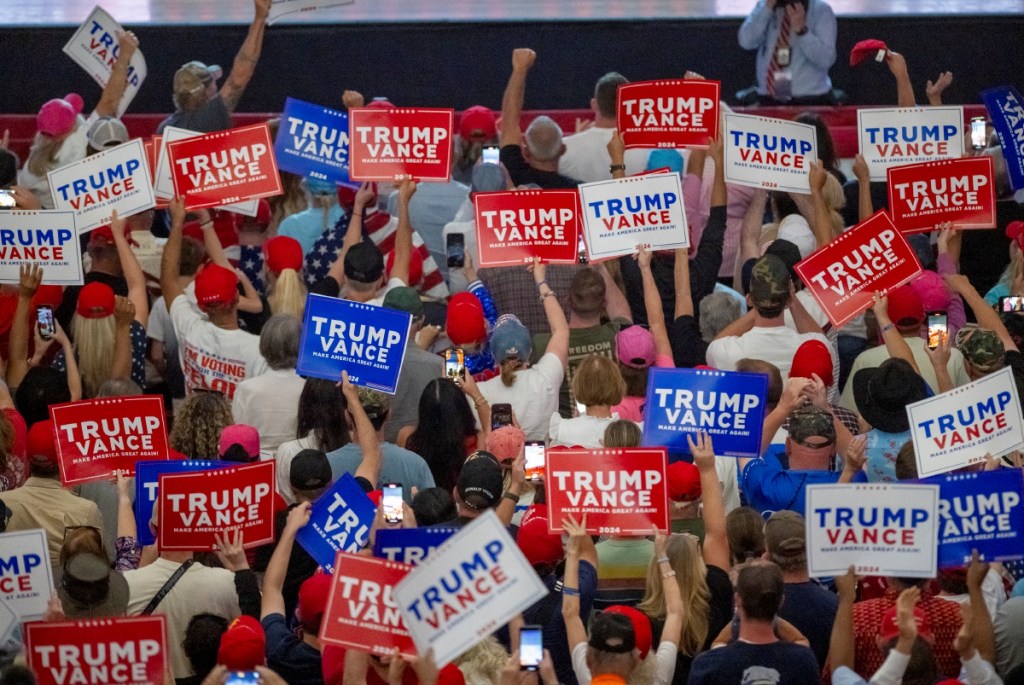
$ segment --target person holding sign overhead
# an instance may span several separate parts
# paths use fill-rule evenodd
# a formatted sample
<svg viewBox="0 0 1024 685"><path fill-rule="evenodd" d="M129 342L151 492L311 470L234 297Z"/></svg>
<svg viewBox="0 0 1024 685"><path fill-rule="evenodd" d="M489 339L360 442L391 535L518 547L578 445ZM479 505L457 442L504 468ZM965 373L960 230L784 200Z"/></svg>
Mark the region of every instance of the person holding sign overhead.
<svg viewBox="0 0 1024 685"><path fill-rule="evenodd" d="M416 191L417 183L407 178L400 183L398 195L399 216L394 243L394 260L389 279L385 280L385 261L380 249L371 241L363 238L364 213L377 195L369 183L364 183L356 193L353 209L339 255L329 274L343 285L342 298L381 307L385 297L391 289L408 285L411 255L413 250L412 231L408 212L409 202Z"/></svg>
<svg viewBox="0 0 1024 685"><path fill-rule="evenodd" d="M259 59L265 32L265 24L273 0L254 0L255 14L245 39L235 58L232 68L223 86L217 91L216 82L222 75L221 67L213 65L208 66L198 61L190 61L178 69L174 76L173 87L173 99L176 110L157 126L157 134L162 133L165 127L172 126L205 133L231 128L231 117L252 77Z"/></svg>

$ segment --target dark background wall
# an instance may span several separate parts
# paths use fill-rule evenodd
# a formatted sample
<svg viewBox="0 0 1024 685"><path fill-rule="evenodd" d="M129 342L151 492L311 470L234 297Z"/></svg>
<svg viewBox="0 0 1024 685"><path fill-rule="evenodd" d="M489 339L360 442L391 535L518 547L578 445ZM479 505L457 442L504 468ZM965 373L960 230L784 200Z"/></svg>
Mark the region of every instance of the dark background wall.
<svg viewBox="0 0 1024 685"><path fill-rule="evenodd" d="M279 25L268 29L259 69L241 104L240 111L279 111L288 95L328 105L339 104L341 92L348 87L370 96L386 95L398 105L464 107L480 103L497 109L510 66L510 51L516 47L533 47L540 57L529 81L526 106L531 109L586 108L594 81L608 70L618 70L631 80L680 76L688 68L722 81L725 98L753 83L754 54L742 51L735 40L739 19L723 20L551 23L328 25ZM946 69L954 72L954 81L945 98L948 103L977 103L980 89L1003 84L1022 85L1024 74L1024 16L988 17L840 18L837 62L832 71L834 85L847 91L850 104L894 104L895 87L884 66L872 63L853 71L848 65L849 50L858 39L879 38L906 55L920 102L924 100L924 83ZM0 100L0 113L33 113L46 100L72 90L82 93L88 106L94 105L100 88L60 51L72 31L67 27L0 30L0 64L4 64ZM133 112L165 112L171 110L171 79L176 68L191 58L223 65L227 70L246 32L245 26L145 26L137 29L150 74L132 107Z"/></svg>

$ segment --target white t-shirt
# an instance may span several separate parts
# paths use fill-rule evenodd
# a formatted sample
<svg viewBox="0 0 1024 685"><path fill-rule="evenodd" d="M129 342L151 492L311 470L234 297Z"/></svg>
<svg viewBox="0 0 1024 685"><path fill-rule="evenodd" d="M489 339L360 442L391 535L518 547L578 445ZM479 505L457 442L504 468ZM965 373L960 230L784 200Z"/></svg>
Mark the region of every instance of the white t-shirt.
<svg viewBox="0 0 1024 685"><path fill-rule="evenodd" d="M57 153L56 160L50 170L54 170L72 163L80 161L87 156L88 142L88 131L92 123L99 118L95 111L87 118L83 118L80 114L77 118L77 128L66 136ZM54 203L47 175L37 176L30 171L27 161L17 175L18 184L27 188L38 198L43 209L54 209Z"/></svg>
<svg viewBox="0 0 1024 685"><path fill-rule="evenodd" d="M655 659L655 663L652 685L668 685L672 682L676 665L678 649L672 642L662 641L658 646L656 651L648 654L647 660ZM588 644L584 642L577 645L572 649L571 658L573 669L578 681L579 685L589 685L593 679L586 660ZM641 665L638 670L645 667Z"/></svg>
<svg viewBox="0 0 1024 685"><path fill-rule="evenodd" d="M556 412L550 417L549 432L552 446L578 446L590 449L600 449L605 431L608 425L619 418L618 413L613 413L611 418L605 418L583 415L569 419L563 419L560 414Z"/></svg>
<svg viewBox="0 0 1024 685"><path fill-rule="evenodd" d="M731 336L714 340L709 345L706 357L708 364L714 368L731 371L736 369L736 364L740 359L747 358L763 360L775 365L780 371L783 383L787 381L795 352L802 343L809 340L819 340L828 348L835 364L836 351L824 335L815 333L800 334L786 326L774 326L770 327L755 327L740 336Z"/></svg>
<svg viewBox="0 0 1024 685"><path fill-rule="evenodd" d="M289 505L297 503L290 483L290 465L295 456L304 449L321 449L315 444L312 432L303 438L282 443L278 448L274 456L277 487L278 492ZM266 457L261 454L261 459Z"/></svg>
<svg viewBox="0 0 1024 685"><path fill-rule="evenodd" d="M245 380L238 385L232 403L232 413L236 423L250 425L256 428L260 437L260 450L268 459L283 442L290 440L296 435L297 415L299 399L305 384L305 379L298 375L294 368L269 370L265 373Z"/></svg>
<svg viewBox="0 0 1024 685"><path fill-rule="evenodd" d="M566 152L559 160L559 173L584 182L607 180L612 178L609 168L611 162L607 147L615 129L593 127L588 130L565 137L563 141L566 147ZM625 152L626 175L633 175L645 171L650 149L630 149Z"/></svg>
<svg viewBox="0 0 1024 685"><path fill-rule="evenodd" d="M220 328L201 315L185 296L179 296L171 303L170 316L179 344L179 356L185 379L186 390L189 394L196 389L204 389L222 392L229 400L233 398L237 387L243 380L263 374L269 369L265 360L259 352L259 337L239 329L229 330Z"/></svg>
<svg viewBox="0 0 1024 685"><path fill-rule="evenodd" d="M537 363L526 369L517 371L515 381L511 387L506 387L499 376L478 384L478 388L491 406L502 403L510 404L520 426L526 435L526 439L534 441L546 439L552 414L558 411L559 390L564 376L564 368L558 356L552 353L545 353Z"/></svg>
<svg viewBox="0 0 1024 685"><path fill-rule="evenodd" d="M378 291L377 295L372 299L367 301L366 304L377 306L383 306L383 302L388 292L395 288L407 286L405 282L398 278L391 278L382 289ZM344 292L341 299L352 299L350 298L346 298Z"/></svg>

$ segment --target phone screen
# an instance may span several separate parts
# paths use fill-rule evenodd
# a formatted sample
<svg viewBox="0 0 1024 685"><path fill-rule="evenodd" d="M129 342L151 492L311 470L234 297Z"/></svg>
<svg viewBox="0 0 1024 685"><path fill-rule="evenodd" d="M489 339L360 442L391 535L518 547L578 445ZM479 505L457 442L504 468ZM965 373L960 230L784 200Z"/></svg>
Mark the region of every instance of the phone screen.
<svg viewBox="0 0 1024 685"><path fill-rule="evenodd" d="M1008 313L1015 312L1024 312L1024 297L1020 296L1005 296L1000 298L1000 302L999 311Z"/></svg>
<svg viewBox="0 0 1024 685"><path fill-rule="evenodd" d="M261 679L259 673L255 671L236 671L231 673L230 672L226 681L226 685L246 685L259 683Z"/></svg>
<svg viewBox="0 0 1024 685"><path fill-rule="evenodd" d="M510 404L499 404L492 405L492 430L505 426L512 425L512 409Z"/></svg>
<svg viewBox="0 0 1024 685"><path fill-rule="evenodd" d="M499 164L500 159L499 154L499 149L496 147L487 147L483 149L482 156L482 163L489 164Z"/></svg>
<svg viewBox="0 0 1024 685"><path fill-rule="evenodd" d="M519 651L521 670L536 670L543 659L542 627L538 625L532 625L530 626L523 626L520 631L520 644Z"/></svg>
<svg viewBox="0 0 1024 685"><path fill-rule="evenodd" d="M987 125L986 120L982 117L976 117L971 119L971 133L972 147L977 150L984 149L987 143Z"/></svg>
<svg viewBox="0 0 1024 685"><path fill-rule="evenodd" d="M934 312L928 314L928 345L930 349L935 349L941 345L945 340L947 333L947 315L942 312Z"/></svg>
<svg viewBox="0 0 1024 685"><path fill-rule="evenodd" d="M51 307L47 305L40 305L37 309L37 320L40 334L43 338L48 340L54 336L56 332L56 327L54 321L53 311Z"/></svg>
<svg viewBox="0 0 1024 685"><path fill-rule="evenodd" d="M460 348L450 348L445 351L445 374L448 379L464 378L465 369L464 362L464 351Z"/></svg>
<svg viewBox="0 0 1024 685"><path fill-rule="evenodd" d="M15 208L17 205L13 191L8 189L0 189L0 209L6 209Z"/></svg>
<svg viewBox="0 0 1024 685"><path fill-rule="evenodd" d="M465 264L465 238L463 234L459 233L451 233L446 238L446 252L447 266L451 268L462 268Z"/></svg>
<svg viewBox="0 0 1024 685"><path fill-rule="evenodd" d="M382 489L382 500L383 514L386 522L392 524L401 522L403 518L403 488L401 484L395 483L386 484Z"/></svg>
<svg viewBox="0 0 1024 685"><path fill-rule="evenodd" d="M546 447L544 441L530 441L525 444L525 460L526 478L533 480L538 480L543 478L545 469L546 455Z"/></svg>

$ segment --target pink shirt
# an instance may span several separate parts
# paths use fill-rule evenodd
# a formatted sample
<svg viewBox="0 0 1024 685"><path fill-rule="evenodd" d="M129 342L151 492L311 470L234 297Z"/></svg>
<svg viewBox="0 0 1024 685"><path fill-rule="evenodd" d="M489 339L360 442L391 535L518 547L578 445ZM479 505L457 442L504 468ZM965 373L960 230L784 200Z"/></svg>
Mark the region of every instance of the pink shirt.
<svg viewBox="0 0 1024 685"><path fill-rule="evenodd" d="M618 414L619 419L630 420L638 423L643 421L644 406L646 401L646 397L639 397L627 396L622 398L622 403L611 408L611 414ZM661 368L675 368L673 357L669 355L657 355L653 366Z"/></svg>

